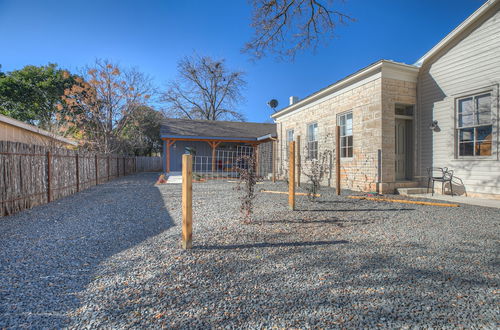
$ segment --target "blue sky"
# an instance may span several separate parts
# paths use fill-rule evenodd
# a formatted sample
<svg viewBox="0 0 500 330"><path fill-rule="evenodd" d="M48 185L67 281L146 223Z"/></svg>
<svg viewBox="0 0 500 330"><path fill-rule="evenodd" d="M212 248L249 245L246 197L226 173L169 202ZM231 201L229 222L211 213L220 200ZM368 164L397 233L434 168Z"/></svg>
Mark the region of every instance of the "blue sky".
<svg viewBox="0 0 500 330"><path fill-rule="evenodd" d="M74 71L97 58L108 58L125 66L135 66L152 77L159 88L164 88L167 82L175 78L177 61L184 56L195 53L226 59L230 68L245 71L248 84L244 92L246 100L237 107L249 121L269 121L270 110L265 103L275 97L280 103L279 109L287 104L289 96L294 95L302 98L380 59L389 59L411 64L485 2L481 0L355 0L338 1L337 9L354 17L357 21L338 29L337 38L317 50L300 53L293 62L278 61L272 57L253 62L240 50L253 33L250 27L251 9L246 0L144 0L140 1L114 0L57 1L53 0L0 0L0 62L3 71L15 70L29 64L42 65L51 62Z"/></svg>

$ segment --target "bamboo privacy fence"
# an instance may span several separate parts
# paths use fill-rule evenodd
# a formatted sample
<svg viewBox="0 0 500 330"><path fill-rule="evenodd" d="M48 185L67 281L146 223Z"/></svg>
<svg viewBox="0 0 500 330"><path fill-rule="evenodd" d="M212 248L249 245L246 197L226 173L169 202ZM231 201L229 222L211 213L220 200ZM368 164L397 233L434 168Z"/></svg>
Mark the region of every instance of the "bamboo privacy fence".
<svg viewBox="0 0 500 330"><path fill-rule="evenodd" d="M53 201L115 178L133 173L149 171L161 171L161 157L141 157L117 155L106 155L62 149L5 141L0 141L0 216L10 215L20 211Z"/></svg>

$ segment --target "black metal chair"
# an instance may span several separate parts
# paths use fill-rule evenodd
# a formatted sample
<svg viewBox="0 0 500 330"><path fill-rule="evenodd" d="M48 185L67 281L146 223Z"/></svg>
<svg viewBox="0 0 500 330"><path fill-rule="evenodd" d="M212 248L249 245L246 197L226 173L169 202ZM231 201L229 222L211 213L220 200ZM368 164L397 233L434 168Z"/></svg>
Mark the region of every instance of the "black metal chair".
<svg viewBox="0 0 500 330"><path fill-rule="evenodd" d="M435 167L431 167L427 168L427 170L428 175L427 192L428 192L430 185L431 181L432 183L432 195L433 197L434 189L434 182L441 182L442 184L442 193L444 196L444 186L446 182L449 182L450 186L451 195L453 196L453 186L452 182L453 178L453 170L449 170L448 168L444 167L445 168Z"/></svg>

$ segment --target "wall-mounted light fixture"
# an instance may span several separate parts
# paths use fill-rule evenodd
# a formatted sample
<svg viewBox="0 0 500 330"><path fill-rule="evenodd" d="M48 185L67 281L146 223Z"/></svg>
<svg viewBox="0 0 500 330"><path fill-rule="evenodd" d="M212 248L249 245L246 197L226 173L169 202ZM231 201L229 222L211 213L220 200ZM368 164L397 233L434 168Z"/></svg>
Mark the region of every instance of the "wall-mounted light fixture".
<svg viewBox="0 0 500 330"><path fill-rule="evenodd" d="M435 131L439 129L438 122L439 121L435 120L429 125L429 129Z"/></svg>

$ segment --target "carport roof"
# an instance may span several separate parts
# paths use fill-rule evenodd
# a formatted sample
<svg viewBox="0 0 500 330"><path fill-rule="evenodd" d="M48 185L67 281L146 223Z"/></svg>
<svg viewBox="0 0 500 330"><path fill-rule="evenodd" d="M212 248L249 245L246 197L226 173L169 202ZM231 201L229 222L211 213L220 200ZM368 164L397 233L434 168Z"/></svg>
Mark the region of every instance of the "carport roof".
<svg viewBox="0 0 500 330"><path fill-rule="evenodd" d="M238 140L258 141L264 138L276 137L276 124L270 123L239 122L227 121L194 120L186 119L178 119L168 118L162 121L160 133L162 138L171 138L180 139L184 138L199 139Z"/></svg>

